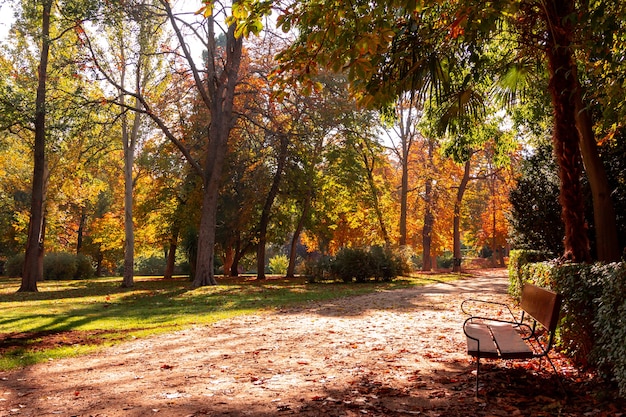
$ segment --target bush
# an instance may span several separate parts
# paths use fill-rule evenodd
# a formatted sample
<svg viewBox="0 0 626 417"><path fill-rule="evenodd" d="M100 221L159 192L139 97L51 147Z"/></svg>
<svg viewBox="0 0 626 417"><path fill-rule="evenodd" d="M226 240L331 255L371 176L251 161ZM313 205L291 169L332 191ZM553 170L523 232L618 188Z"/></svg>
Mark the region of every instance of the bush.
<svg viewBox="0 0 626 417"><path fill-rule="evenodd" d="M312 283L319 282L328 279L330 275L331 265L330 267L332 258L328 256L321 256L317 257L313 257L304 261L303 265L304 273L305 277L306 275L307 282Z"/></svg>
<svg viewBox="0 0 626 417"><path fill-rule="evenodd" d="M594 347L593 357L598 366L599 370L605 379L613 381L617 384L621 396L626 398L626 299L624 295L626 291L626 262L603 265L597 265L592 268L592 274L602 277L602 293L597 302L597 314L593 323L597 340Z"/></svg>
<svg viewBox="0 0 626 417"><path fill-rule="evenodd" d="M381 281L390 281L402 272L402 264L400 256L395 256L389 251L377 246L367 250L359 248L345 248L341 249L330 263L330 272L332 276L345 282L364 282L370 279Z"/></svg>
<svg viewBox="0 0 626 417"><path fill-rule="evenodd" d="M448 269L453 267L454 261L454 257L452 252L446 252L441 255L437 257L437 267L443 269Z"/></svg>
<svg viewBox="0 0 626 417"><path fill-rule="evenodd" d="M94 277L95 271L91 259L87 256L83 254L77 254L76 257L76 266L77 266L76 270L75 279L88 279Z"/></svg>
<svg viewBox="0 0 626 417"><path fill-rule="evenodd" d="M163 275L165 270L166 264L166 259L161 256L152 256L148 257L144 257L140 258L135 261L134 274L142 276L148 276ZM123 266L122 268L122 274L123 272Z"/></svg>
<svg viewBox="0 0 626 417"><path fill-rule="evenodd" d="M289 260L287 256L282 254L280 254L273 257L269 260L269 271L273 274L286 275L288 266L289 264Z"/></svg>
<svg viewBox="0 0 626 417"><path fill-rule="evenodd" d="M5 264L4 269L5 274L9 277L20 277L22 274L24 262L25 254L21 253L23 254L18 254L8 258Z"/></svg>
<svg viewBox="0 0 626 417"><path fill-rule="evenodd" d="M534 250L511 250L509 257L509 263L508 267L509 279L509 293L518 301L521 295L521 290L524 280L522 276L522 268L527 264L546 261L550 259L551 255L547 252Z"/></svg>
<svg viewBox="0 0 626 417"><path fill-rule="evenodd" d="M596 367L604 379L617 385L621 396L626 397L626 330L626 300L623 295L626 291L626 263L598 264L558 264L554 261L523 265L519 274L521 282L530 282L543 287L548 287L563 295L562 317L558 330L558 345L578 363L585 366L590 365Z"/></svg>
<svg viewBox="0 0 626 417"><path fill-rule="evenodd" d="M75 279L77 272L77 266L76 255L59 251L58 253L50 253L44 256L43 273L44 279L49 280L62 280Z"/></svg>
<svg viewBox="0 0 626 417"><path fill-rule="evenodd" d="M43 276L45 280L87 279L94 276L94 269L92 264L90 258L82 254L78 255L64 252L52 252L44 255ZM17 277L22 276L25 254L19 254L8 259L5 268L8 276Z"/></svg>

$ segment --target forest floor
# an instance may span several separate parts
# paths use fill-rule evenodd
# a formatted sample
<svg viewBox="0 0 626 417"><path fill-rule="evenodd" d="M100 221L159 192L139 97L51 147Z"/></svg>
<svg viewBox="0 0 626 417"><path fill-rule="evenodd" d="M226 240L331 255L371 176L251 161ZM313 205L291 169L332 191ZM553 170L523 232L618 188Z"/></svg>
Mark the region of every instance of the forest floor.
<svg viewBox="0 0 626 417"><path fill-rule="evenodd" d="M550 367L537 361L482 361L479 397L475 396L475 363L467 356L462 326L464 318L459 305L464 298L485 298L508 302L506 270L472 271L472 277L456 281L308 304L304 306L225 320L216 324L124 343L86 356L52 361L15 371L0 372L0 416L280 416L284 415L315 416L623 416L626 404L618 401L612 392L602 387L593 376L579 371L565 359L555 354L555 363L568 395L564 395Z"/></svg>

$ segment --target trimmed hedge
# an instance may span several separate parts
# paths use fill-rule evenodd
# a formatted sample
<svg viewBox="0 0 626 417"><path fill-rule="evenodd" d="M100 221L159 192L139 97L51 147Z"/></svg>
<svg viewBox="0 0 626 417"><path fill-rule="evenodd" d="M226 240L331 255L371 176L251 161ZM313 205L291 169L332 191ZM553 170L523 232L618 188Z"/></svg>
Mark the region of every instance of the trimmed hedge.
<svg viewBox="0 0 626 417"><path fill-rule="evenodd" d="M526 263L519 268L519 273L509 270L511 295L518 300L521 283L528 282L551 289L562 294L564 298L561 321L558 331L558 343L562 350L581 365L595 367L606 381L614 383L618 388L621 396L626 397L626 297L626 263L596 264L559 264L555 262Z"/></svg>
<svg viewBox="0 0 626 417"><path fill-rule="evenodd" d="M540 262L549 260L551 256L548 252L535 250L511 250L509 256L508 270L509 274L509 293L518 301L521 295L521 290L524 280L522 276L522 269L526 264Z"/></svg>

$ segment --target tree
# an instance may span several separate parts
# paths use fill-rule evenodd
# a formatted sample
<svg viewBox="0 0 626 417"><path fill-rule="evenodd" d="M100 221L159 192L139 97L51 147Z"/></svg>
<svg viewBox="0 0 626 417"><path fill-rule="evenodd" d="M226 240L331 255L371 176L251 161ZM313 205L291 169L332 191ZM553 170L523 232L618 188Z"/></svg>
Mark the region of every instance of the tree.
<svg viewBox="0 0 626 417"><path fill-rule="evenodd" d="M269 11L266 6L255 1L235 1L230 8L232 14L224 17L228 28L221 34L216 33L220 20L214 13L229 10L225 7L220 7L208 0L196 15L203 18L197 22L189 22L181 18L173 11L169 2L162 0L159 3L163 13L167 16L178 43L173 64L179 71L176 75L182 75L183 81L189 81L206 109L210 119L206 121L206 143L204 163L201 164L186 145L185 139L177 134L179 130L168 123L172 115L160 112L151 97L124 89L112 79L107 78L116 88L121 89L128 95L137 98L141 104L142 111L159 127L168 139L172 141L202 178L203 188L202 214L200 222L197 249L197 262L193 286L216 285L214 274L214 253L218 198L223 168L228 148L228 139L236 118L233 110L236 88L238 84L244 37L261 30L260 18ZM193 53L185 36L185 29L202 44L206 51L204 67L200 68L196 63ZM218 35L223 37L224 45L218 44ZM179 67L184 63L186 68Z"/></svg>
<svg viewBox="0 0 626 417"><path fill-rule="evenodd" d="M419 133L417 129L420 111L415 94L406 93L399 98L395 109L395 114L396 122L393 129L394 135L388 135L392 145L391 149L397 158L399 162L401 169L400 200L399 246L403 247L407 245L407 216L409 191L409 158L413 144L418 138ZM395 140L397 136L397 144Z"/></svg>
<svg viewBox="0 0 626 417"><path fill-rule="evenodd" d="M40 58L38 70L38 80L37 95L35 105L35 123L34 163L32 189L31 214L28 231L28 237L21 285L18 291L22 292L31 291L37 292L37 281L42 279L43 261L43 237L45 228L44 223L43 203L44 199L45 159L46 117L46 88L48 63L50 47L50 22L52 6L52 0L42 0L41 29L41 43Z"/></svg>
<svg viewBox="0 0 626 417"><path fill-rule="evenodd" d="M512 229L511 242L513 246L524 249L534 249L548 252L555 256L563 252L563 238L564 232L562 220L560 214L561 209L558 201L559 189L559 180L557 174L557 170L551 147L547 144L535 148L534 152L521 162L521 172L516 185L511 191L509 198L512 206L509 220Z"/></svg>
<svg viewBox="0 0 626 417"><path fill-rule="evenodd" d="M404 91L434 91L438 101L447 92L445 70L464 66L479 70L489 49L484 47L495 33L515 27L520 35L518 46L528 44L545 53L551 76L550 88L555 114L554 142L562 175L561 200L566 227L565 254L577 261L588 260L589 252L579 182L580 173L580 145L583 149L583 156L592 187L595 207L594 216L598 225L598 240L605 242L598 247L615 246L615 228L607 227L605 222L614 221L611 205L593 137L576 70L573 45L575 29L584 29L584 25L575 25L581 14L572 0L555 0L547 3L521 0L514 2L485 3L469 1L442 4L438 2L417 5L403 1L338 4L326 1L321 8L318 2L291 9L279 20L285 29L295 24L302 30L300 41L281 57L307 81L319 65L347 71L354 87L365 103L388 103ZM614 257L614 248L600 258ZM518 59L517 54L507 54Z"/></svg>
<svg viewBox="0 0 626 417"><path fill-rule="evenodd" d="M117 5L105 5L104 13L107 17L101 31L107 35L106 39L109 52L102 52L99 60L101 69L105 68L101 60L109 59L106 65L110 77L115 80L119 96L116 101L119 105L120 112L119 117L122 148L124 153L124 228L125 232L124 247L124 262L122 287L134 287L134 266L135 248L133 210L133 190L136 179L133 173L136 149L142 133L142 105L138 95L149 91L154 94L158 88L158 83L153 79L158 73L159 61L155 46L161 36L160 21L150 10L150 2L138 1L126 8L121 8ZM127 91L132 91L136 96L129 96ZM133 104L127 103L129 97Z"/></svg>

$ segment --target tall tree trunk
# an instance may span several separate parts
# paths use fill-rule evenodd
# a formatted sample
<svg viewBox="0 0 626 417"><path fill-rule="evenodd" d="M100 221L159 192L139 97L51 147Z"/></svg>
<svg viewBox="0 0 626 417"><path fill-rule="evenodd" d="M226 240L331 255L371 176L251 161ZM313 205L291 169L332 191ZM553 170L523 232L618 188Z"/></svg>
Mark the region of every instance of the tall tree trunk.
<svg viewBox="0 0 626 417"><path fill-rule="evenodd" d="M134 187L133 168L137 138L139 133L140 119L140 114L137 110L134 114L133 129L129 132L126 112L122 117L122 137L124 152L124 223L125 227L124 262L123 281L121 286L125 288L132 288L134 284L134 237L133 208L133 191ZM135 109L140 110L140 104L138 100L135 100Z"/></svg>
<svg viewBox="0 0 626 417"><path fill-rule="evenodd" d="M233 262L234 262L235 252L234 248L230 245L229 245L224 248L223 265L223 272L225 276L232 276L231 273Z"/></svg>
<svg viewBox="0 0 626 417"><path fill-rule="evenodd" d="M164 273L164 279L172 279L174 272L176 261L176 254L178 246L178 241L180 230L177 224L173 228L169 242L169 247L167 255L165 272Z"/></svg>
<svg viewBox="0 0 626 417"><path fill-rule="evenodd" d="M81 213L79 222L79 226L77 232L77 239L76 254L80 254L82 249L84 236L84 230L86 219L86 208L84 205L81 209Z"/></svg>
<svg viewBox="0 0 626 417"><path fill-rule="evenodd" d="M559 168L560 186L560 201L565 229L564 245L565 249L564 258L577 262L588 262L590 258L589 242L584 214L584 204L580 180L582 173L582 168L576 119L576 105L573 96L577 89L575 78L573 55L570 47L573 36L573 28L569 17L575 12L573 0L554 0L546 3L545 8L549 35L546 48L550 78L549 89L554 110L553 144Z"/></svg>
<svg viewBox="0 0 626 417"><path fill-rule="evenodd" d="M313 191L309 190L303 202L302 211L297 224L291 241L290 247L289 262L286 277L291 278L295 277L295 270L297 253L296 251L299 240L301 233L304 228L304 224L308 215L312 198L312 192Z"/></svg>
<svg viewBox="0 0 626 417"><path fill-rule="evenodd" d="M399 233L400 233L399 242L400 247L403 247L407 245L407 222L408 200L408 196L409 172L408 167L409 151L410 147L406 142L406 138L402 138L402 150L401 171L402 169L401 178L400 203L400 210Z"/></svg>
<svg viewBox="0 0 626 417"><path fill-rule="evenodd" d="M461 248L460 231L461 209L463 197L467 187L470 177L470 159L464 164L464 174L458 188L454 207L453 230L453 272L461 272L461 263L462 257Z"/></svg>
<svg viewBox="0 0 626 417"><path fill-rule="evenodd" d="M592 193L597 256L598 261L610 262L619 261L621 256L619 245L615 209L610 196L611 192L605 168L599 155L596 141L594 136L591 116L588 111L587 107L583 104L581 87L576 72L575 64L572 71L576 85L574 95L576 113L576 123L580 139L581 155Z"/></svg>
<svg viewBox="0 0 626 417"><path fill-rule="evenodd" d="M265 273L265 260L267 236L267 229L269 224L271 209L275 199L278 194L280 182L282 177L288 153L289 137L286 135L280 134L280 146L277 161L277 165L270 190L268 194L262 211L259 226L259 240L257 248L257 279L262 280L266 278Z"/></svg>
<svg viewBox="0 0 626 417"><path fill-rule="evenodd" d="M433 162L434 152L434 142L432 139L428 139L428 160L429 172L425 182L424 202L425 206L424 217L424 221L422 233L422 244L423 250L422 257L423 261L422 266L422 271L431 271L433 267L431 252L432 246L432 232L434 228L435 217L433 212L434 208L434 202L433 181L431 177L432 170L434 166Z"/></svg>
<svg viewBox="0 0 626 417"><path fill-rule="evenodd" d="M211 123L209 127L209 147L205 166L203 198L198 244L198 255L196 273L193 283L194 287L217 284L214 274L215 240L216 236L218 197L222 172L228 147L228 138L234 122L233 108L235 92L241 60L243 39L235 36L235 26L231 25L226 36L226 55L225 66L220 73L217 69L218 57L215 48L215 35L212 22L210 23L208 37L209 41L208 62L208 71L209 108L211 112Z"/></svg>
<svg viewBox="0 0 626 417"><path fill-rule="evenodd" d="M43 0L43 6L41 40L41 51L38 74L38 83L35 107L35 129L34 162L32 188L31 213L21 285L18 292L38 292L37 284L40 270L39 257L43 250L43 204L45 167L46 103L46 92L47 70L50 46L50 19L52 4L52 0Z"/></svg>
<svg viewBox="0 0 626 417"><path fill-rule="evenodd" d="M214 119L219 116L224 117L216 112L210 128L210 138L209 155L206 167L207 172L205 176L200 226L199 230L196 269L193 286L197 287L217 284L214 273L215 241L215 235L217 223L217 209L221 174L227 149L227 140L228 132L224 128L218 129L217 125L225 123Z"/></svg>
<svg viewBox="0 0 626 417"><path fill-rule="evenodd" d="M374 175L373 175L375 163L375 158L372 156L371 162L367 154L370 150L367 146L361 150L361 155L367 175L368 184L370 189L372 199L372 203L381 231L382 236L385 243L385 248L388 249L391 247L391 243L380 204L379 201L379 191L376 185Z"/></svg>

